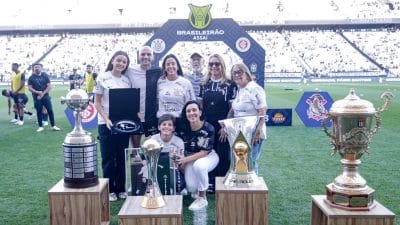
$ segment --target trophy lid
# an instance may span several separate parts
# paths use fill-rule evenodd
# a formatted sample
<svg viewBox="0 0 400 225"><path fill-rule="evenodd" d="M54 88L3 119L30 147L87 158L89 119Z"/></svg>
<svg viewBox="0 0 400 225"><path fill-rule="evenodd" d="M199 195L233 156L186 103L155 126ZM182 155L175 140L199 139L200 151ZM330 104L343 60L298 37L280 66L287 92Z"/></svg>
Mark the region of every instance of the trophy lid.
<svg viewBox="0 0 400 225"><path fill-rule="evenodd" d="M343 99L334 102L331 107L329 111L331 115L344 114L374 114L377 112L372 103L366 100L363 100L359 98L356 94L354 89L350 89L349 94Z"/></svg>
<svg viewBox="0 0 400 225"><path fill-rule="evenodd" d="M69 101L80 100L89 100L88 94L83 90L81 89L71 89L67 94L65 100Z"/></svg>
<svg viewBox="0 0 400 225"><path fill-rule="evenodd" d="M89 97L87 93L84 90L80 89L71 89L67 94L65 98L63 97L61 97L61 102L62 104L65 103L69 106L68 107L75 111L81 111L87 108L87 107L89 103Z"/></svg>
<svg viewBox="0 0 400 225"><path fill-rule="evenodd" d="M159 142L153 139L149 139L145 141L144 142L142 146L143 149L146 149L146 151L152 151L158 149L159 149L163 146Z"/></svg>

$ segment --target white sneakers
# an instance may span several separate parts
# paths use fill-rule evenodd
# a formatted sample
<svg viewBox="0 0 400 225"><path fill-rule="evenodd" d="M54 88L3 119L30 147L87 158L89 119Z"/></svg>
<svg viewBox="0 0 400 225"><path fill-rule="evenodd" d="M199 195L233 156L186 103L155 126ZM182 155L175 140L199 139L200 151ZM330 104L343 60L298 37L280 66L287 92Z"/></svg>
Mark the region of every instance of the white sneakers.
<svg viewBox="0 0 400 225"><path fill-rule="evenodd" d="M191 196L193 199L197 199L199 197L198 192L193 192L192 194L191 192Z"/></svg>
<svg viewBox="0 0 400 225"><path fill-rule="evenodd" d="M116 194L114 193L110 193L109 196L109 201L112 202L119 200L118 199Z"/></svg>
<svg viewBox="0 0 400 225"><path fill-rule="evenodd" d="M16 123L18 120L14 118L15 119L10 120L10 123Z"/></svg>
<svg viewBox="0 0 400 225"><path fill-rule="evenodd" d="M53 126L51 129L54 131L60 131L61 129L56 126Z"/></svg>
<svg viewBox="0 0 400 225"><path fill-rule="evenodd" d="M126 199L128 195L126 192L122 192L118 194L118 197L121 199Z"/></svg>
<svg viewBox="0 0 400 225"><path fill-rule="evenodd" d="M195 211L203 209L208 205L208 202L205 197L199 197L189 206L189 210Z"/></svg>
<svg viewBox="0 0 400 225"><path fill-rule="evenodd" d="M109 196L109 201L112 202L117 201L119 197L121 199L126 199L128 196L129 195L125 192L121 192L118 194L118 198L117 195L114 193L110 193Z"/></svg>
<svg viewBox="0 0 400 225"><path fill-rule="evenodd" d="M43 121L42 124L44 126L48 126L48 121Z"/></svg>
<svg viewBox="0 0 400 225"><path fill-rule="evenodd" d="M55 131L60 131L61 129L56 126L54 126L50 128L52 129L50 130ZM36 131L36 132L40 132L44 131L44 128L43 127L39 127Z"/></svg>
<svg viewBox="0 0 400 225"><path fill-rule="evenodd" d="M13 124L22 126L24 123L24 121L20 120L18 120Z"/></svg>

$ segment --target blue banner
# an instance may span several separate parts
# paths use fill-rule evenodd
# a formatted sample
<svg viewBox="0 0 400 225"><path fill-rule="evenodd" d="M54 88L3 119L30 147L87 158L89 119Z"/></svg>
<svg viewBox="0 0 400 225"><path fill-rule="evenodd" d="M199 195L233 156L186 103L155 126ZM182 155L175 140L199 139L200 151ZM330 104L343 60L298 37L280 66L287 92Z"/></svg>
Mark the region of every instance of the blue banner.
<svg viewBox="0 0 400 225"><path fill-rule="evenodd" d="M292 109L290 108L284 108L280 109L268 109L267 112L267 118L266 125L269 126L291 126L292 124Z"/></svg>
<svg viewBox="0 0 400 225"><path fill-rule="evenodd" d="M95 108L94 103L89 103L88 107L81 113L82 117L82 125L83 129L93 129L97 127L98 118L97 120L98 115L97 111ZM73 111L69 108L65 108L64 112L71 126L71 128L74 128L75 124L75 120Z"/></svg>
<svg viewBox="0 0 400 225"><path fill-rule="evenodd" d="M304 92L295 109L298 115L303 122L305 126L310 127L322 127L322 121L326 119L327 123L327 126L331 126L331 122L329 118L324 113L328 113L330 108L333 103L333 101L328 92Z"/></svg>
<svg viewBox="0 0 400 225"><path fill-rule="evenodd" d="M200 29L192 26L194 25L187 19L171 19L161 26L153 36L144 44L151 46L154 51L154 62L155 66L160 66L157 65L165 54L167 54L170 49L179 42L192 42L223 41L234 52L238 55L249 68L251 73L256 76L256 81L260 86L264 87L265 49L245 31L240 25L230 18L219 18L217 19L212 19L207 27ZM188 59L191 52L187 57Z"/></svg>

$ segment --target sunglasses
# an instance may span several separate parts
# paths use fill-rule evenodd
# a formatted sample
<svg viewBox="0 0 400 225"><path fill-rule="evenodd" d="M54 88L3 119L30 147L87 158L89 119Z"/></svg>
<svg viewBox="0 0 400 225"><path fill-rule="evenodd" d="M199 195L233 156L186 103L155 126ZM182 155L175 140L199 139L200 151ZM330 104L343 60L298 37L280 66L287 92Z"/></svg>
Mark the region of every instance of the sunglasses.
<svg viewBox="0 0 400 225"><path fill-rule="evenodd" d="M232 75L235 76L239 76L245 73L244 72L243 70L238 70L236 71L232 71Z"/></svg>
<svg viewBox="0 0 400 225"><path fill-rule="evenodd" d="M209 61L208 66L211 67L215 65L217 67L218 67L222 64L219 62L210 62Z"/></svg>

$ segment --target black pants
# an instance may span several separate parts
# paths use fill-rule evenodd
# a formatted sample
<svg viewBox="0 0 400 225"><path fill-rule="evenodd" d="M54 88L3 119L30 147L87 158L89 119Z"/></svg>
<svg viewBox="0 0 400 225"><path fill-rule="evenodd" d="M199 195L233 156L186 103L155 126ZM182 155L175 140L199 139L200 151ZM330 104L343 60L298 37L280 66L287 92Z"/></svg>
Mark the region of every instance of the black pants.
<svg viewBox="0 0 400 225"><path fill-rule="evenodd" d="M98 130L102 162L103 178L109 178L109 192L118 194L122 192L126 192L125 187L126 180L125 159L125 150L129 145L129 135L125 134L114 134L108 129L106 125L99 125Z"/></svg>
<svg viewBox="0 0 400 225"><path fill-rule="evenodd" d="M45 107L48 113L48 114L50 121L51 126L53 126L55 125L54 114L52 107L51 99L49 95L45 95L42 99L38 100L37 98L34 103L37 114L37 118L39 127L42 127L43 125L42 123L43 119L42 108Z"/></svg>

